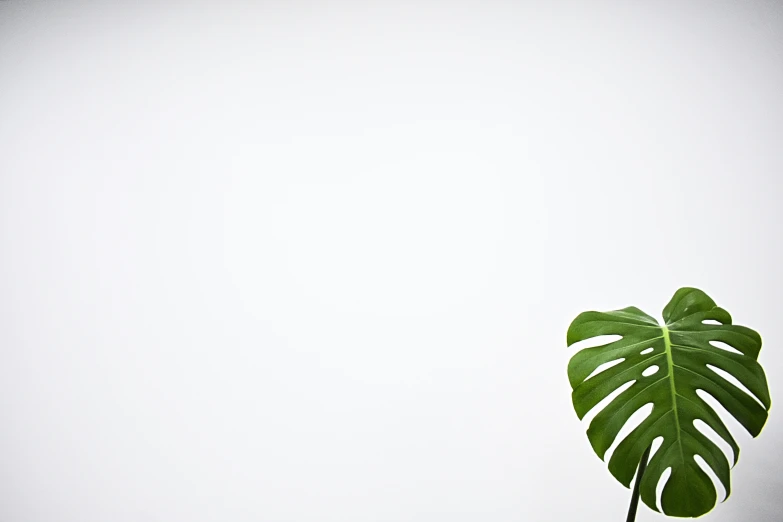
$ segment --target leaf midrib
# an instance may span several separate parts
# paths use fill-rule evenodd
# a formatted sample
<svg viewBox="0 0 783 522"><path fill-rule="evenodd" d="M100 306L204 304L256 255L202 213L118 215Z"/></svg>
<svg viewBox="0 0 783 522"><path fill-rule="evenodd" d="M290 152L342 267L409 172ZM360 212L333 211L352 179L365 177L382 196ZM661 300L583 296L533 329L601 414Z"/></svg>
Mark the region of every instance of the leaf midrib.
<svg viewBox="0 0 783 522"><path fill-rule="evenodd" d="M677 400L678 394L676 390L674 371L675 366L673 362L672 351L672 345L669 334L669 330L666 326L662 326L661 329L663 333L664 346L668 367L668 374L671 394L672 406L672 412L673 410L677 437L677 442L682 463L685 464L685 459L682 445L681 432L677 404Z"/></svg>

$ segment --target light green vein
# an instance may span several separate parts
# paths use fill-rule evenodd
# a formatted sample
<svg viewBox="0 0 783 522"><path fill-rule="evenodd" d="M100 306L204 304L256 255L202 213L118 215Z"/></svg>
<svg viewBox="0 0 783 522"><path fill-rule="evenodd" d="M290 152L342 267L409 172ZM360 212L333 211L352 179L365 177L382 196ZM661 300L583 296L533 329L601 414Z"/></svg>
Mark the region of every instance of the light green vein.
<svg viewBox="0 0 783 522"><path fill-rule="evenodd" d="M669 330L666 326L662 326L666 357L669 368L668 374L672 401L672 412L673 410L677 437L677 441L680 451L681 461L685 464L685 460L680 433L681 433L681 428L679 420L677 405L677 397L678 395L676 391L674 371L675 364L674 366L672 355L672 345L669 334Z"/></svg>

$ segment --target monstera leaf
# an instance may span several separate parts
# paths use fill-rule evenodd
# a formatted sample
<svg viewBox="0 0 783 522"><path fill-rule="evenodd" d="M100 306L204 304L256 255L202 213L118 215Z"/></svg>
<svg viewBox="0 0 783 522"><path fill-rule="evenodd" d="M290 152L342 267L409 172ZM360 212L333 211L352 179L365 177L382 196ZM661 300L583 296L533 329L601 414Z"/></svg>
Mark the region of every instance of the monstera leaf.
<svg viewBox="0 0 783 522"><path fill-rule="evenodd" d="M762 342L758 333L748 328L732 324L731 316L701 290L681 287L663 310L664 325L635 307L607 312L584 312L570 324L567 335L568 345L600 335L621 335L619 340L579 351L570 360L568 370L574 408L580 419L605 398L624 384L633 382L594 417L587 431L591 446L602 460L621 429L632 414L647 404L653 404L652 412L618 444L609 461L609 471L619 481L628 488L642 456L655 438L662 437L664 441L650 459L640 483L641 498L647 506L656 511L656 487L664 471L671 467L671 474L662 492L661 506L666 516L697 517L711 510L716 502L716 491L710 478L695 461L699 455L715 473L730 495L730 467L737 462L739 448L719 415L697 392L701 390L712 396L755 438L768 418L770 399L765 373L757 361ZM732 448L734 456L732 465L718 446L696 428L695 420L703 421ZM723 371L737 379L755 398L722 376ZM711 341L719 341L736 349L729 350L713 345ZM600 366L620 360L617 364L592 375Z"/></svg>

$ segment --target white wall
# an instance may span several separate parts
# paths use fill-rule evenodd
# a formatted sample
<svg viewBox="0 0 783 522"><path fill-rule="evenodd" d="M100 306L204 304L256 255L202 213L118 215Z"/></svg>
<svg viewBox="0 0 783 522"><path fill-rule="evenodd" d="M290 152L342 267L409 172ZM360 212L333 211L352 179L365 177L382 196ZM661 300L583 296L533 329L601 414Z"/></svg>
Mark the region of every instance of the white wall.
<svg viewBox="0 0 783 522"><path fill-rule="evenodd" d="M265 521L371 522L624 520L629 495L594 454L570 404L564 331L579 311L636 305L657 316L678 286L698 286L765 338L761 359L771 383L773 409L768 425L756 441L730 423L742 448L731 498L705 521L777 521L782 509L783 423L775 405L783 385L781 202L783 158L783 3L768 1L620 2L317 2L97 3L0 1L0 520L11 522ZM663 519L642 505L638 521Z"/></svg>

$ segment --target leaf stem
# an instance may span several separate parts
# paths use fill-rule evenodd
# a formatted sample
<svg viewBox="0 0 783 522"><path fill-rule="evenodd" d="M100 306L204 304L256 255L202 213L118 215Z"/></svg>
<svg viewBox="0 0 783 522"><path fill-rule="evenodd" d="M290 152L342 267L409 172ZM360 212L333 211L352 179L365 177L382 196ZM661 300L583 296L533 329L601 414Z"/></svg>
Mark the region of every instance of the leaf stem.
<svg viewBox="0 0 783 522"><path fill-rule="evenodd" d="M644 452L639 463L638 472L637 472L630 504L627 517L626 522L635 522L636 514L638 505L640 490L640 485L642 477L648 463L651 446L648 446Z"/></svg>

